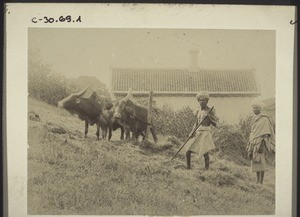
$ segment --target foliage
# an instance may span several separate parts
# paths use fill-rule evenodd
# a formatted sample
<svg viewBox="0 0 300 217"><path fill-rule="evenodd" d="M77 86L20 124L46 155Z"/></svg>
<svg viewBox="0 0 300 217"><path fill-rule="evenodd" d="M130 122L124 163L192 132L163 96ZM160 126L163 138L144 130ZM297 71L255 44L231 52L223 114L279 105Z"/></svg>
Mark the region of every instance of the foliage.
<svg viewBox="0 0 300 217"><path fill-rule="evenodd" d="M214 130L213 139L216 146L216 150L218 153L219 157L221 157L239 164L247 165L249 164L249 160L247 159L246 150L246 146L248 141L245 136L245 133L241 130L239 126L226 125L222 125L220 126Z"/></svg>
<svg viewBox="0 0 300 217"><path fill-rule="evenodd" d="M43 62L40 58L40 54L36 51L29 51L28 75L28 92L31 97L41 100L50 104L56 104L56 102L65 97L70 93L70 89L68 89L67 81L65 77L57 74L52 73L51 65Z"/></svg>
<svg viewBox="0 0 300 217"><path fill-rule="evenodd" d="M248 140L249 140L250 133L251 129L251 120L252 116L250 115L249 115L244 118L240 118L239 123L240 128L241 132L243 132L245 136L245 139Z"/></svg>
<svg viewBox="0 0 300 217"><path fill-rule="evenodd" d="M38 50L29 50L28 75L28 93L31 97L45 102L49 104L56 105L58 101L59 101L71 94L79 91L85 88L91 84L91 88L97 89L98 93L107 95L108 92L104 84L102 83L94 77L81 76L77 79L68 79L64 76L53 72L51 65L43 61L40 56L41 56Z"/></svg>
<svg viewBox="0 0 300 217"><path fill-rule="evenodd" d="M166 104L161 108L153 108L153 115L154 123L156 124L157 132L163 135L172 135L182 139L182 138L186 138L192 129L193 126L195 122L195 116L193 113L192 109L188 106L185 107L177 111L174 111L171 107Z"/></svg>

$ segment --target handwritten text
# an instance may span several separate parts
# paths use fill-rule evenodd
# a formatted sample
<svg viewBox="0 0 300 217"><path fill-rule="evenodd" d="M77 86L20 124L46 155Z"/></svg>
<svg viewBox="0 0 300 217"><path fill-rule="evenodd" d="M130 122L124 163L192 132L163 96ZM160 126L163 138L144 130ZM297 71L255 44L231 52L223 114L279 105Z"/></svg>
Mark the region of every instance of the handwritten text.
<svg viewBox="0 0 300 217"><path fill-rule="evenodd" d="M63 23L70 23L74 22L79 23L77 22L82 22L81 17L82 16L79 16L73 19L71 15L66 15L68 16L60 16L56 18L55 17L51 17L45 16L41 18L35 17L34 16L31 20L32 23Z"/></svg>

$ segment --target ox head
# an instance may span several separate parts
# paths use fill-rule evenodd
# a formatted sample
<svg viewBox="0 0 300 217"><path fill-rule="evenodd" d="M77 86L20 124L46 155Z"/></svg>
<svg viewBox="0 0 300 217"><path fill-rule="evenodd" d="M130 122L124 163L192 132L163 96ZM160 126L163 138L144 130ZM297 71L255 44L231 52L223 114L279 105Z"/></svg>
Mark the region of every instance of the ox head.
<svg viewBox="0 0 300 217"><path fill-rule="evenodd" d="M88 98L84 98L82 97L86 91L86 89L79 93L73 94L64 99L59 102L58 101L58 106L62 107L72 114L76 114L80 117L79 118L83 120L87 119L94 123L98 120L103 109L104 105L102 104L103 102L99 96L95 93L94 93Z"/></svg>
<svg viewBox="0 0 300 217"><path fill-rule="evenodd" d="M125 122L129 119L134 117L135 115L133 104L134 103L130 100L123 100L125 99L118 101L114 104L115 111L113 117L113 118L117 119L120 125L124 125Z"/></svg>
<svg viewBox="0 0 300 217"><path fill-rule="evenodd" d="M101 110L110 109L113 107L113 103L111 98L107 96L99 95L94 91L89 98L90 99L92 100L90 101L97 102L101 108Z"/></svg>
<svg viewBox="0 0 300 217"><path fill-rule="evenodd" d="M58 106L63 108L69 111L74 110L76 108L76 104L79 104L81 100L81 98L85 93L87 91L87 87L86 89L78 93L73 94L58 102Z"/></svg>

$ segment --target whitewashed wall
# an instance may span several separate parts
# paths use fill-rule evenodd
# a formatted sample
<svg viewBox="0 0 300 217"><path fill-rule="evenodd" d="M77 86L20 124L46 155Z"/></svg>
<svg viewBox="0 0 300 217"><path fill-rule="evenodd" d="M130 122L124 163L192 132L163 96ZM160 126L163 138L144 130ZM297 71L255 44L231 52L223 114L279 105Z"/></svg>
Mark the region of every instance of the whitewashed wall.
<svg viewBox="0 0 300 217"><path fill-rule="evenodd" d="M255 97L210 97L208 105L209 107L214 106L216 111L216 113L219 118L220 122L225 122L229 124L238 124L241 117L245 117L250 114L252 114L252 109L251 102ZM154 105L159 108L166 104L170 105L174 110L178 110L186 106L191 107L195 112L199 108L199 104L195 97L191 97L185 96L186 97L170 96L167 97L163 96L154 96L153 99ZM143 97L133 96L139 101L148 102L149 97Z"/></svg>
<svg viewBox="0 0 300 217"><path fill-rule="evenodd" d="M220 122L226 122L231 124L235 124L239 122L240 117L245 117L252 112L251 102L253 99L253 97L211 97L208 104L210 107L214 106L216 110L216 113L220 120ZM196 110L200 107L195 97L154 97L153 99L155 102L157 107L161 107L165 104L169 104L172 108L176 110L180 109L185 106L190 106L194 110Z"/></svg>

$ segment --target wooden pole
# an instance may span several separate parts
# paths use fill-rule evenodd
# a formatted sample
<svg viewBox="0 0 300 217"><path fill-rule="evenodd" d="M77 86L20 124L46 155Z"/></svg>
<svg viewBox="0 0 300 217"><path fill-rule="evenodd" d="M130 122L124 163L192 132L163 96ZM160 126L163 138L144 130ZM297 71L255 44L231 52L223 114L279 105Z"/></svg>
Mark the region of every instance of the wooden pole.
<svg viewBox="0 0 300 217"><path fill-rule="evenodd" d="M148 111L147 122L150 123L151 123L152 117L152 105L153 91L150 91L149 94L149 102ZM146 139L148 139L150 132L150 125L147 125L146 135Z"/></svg>

